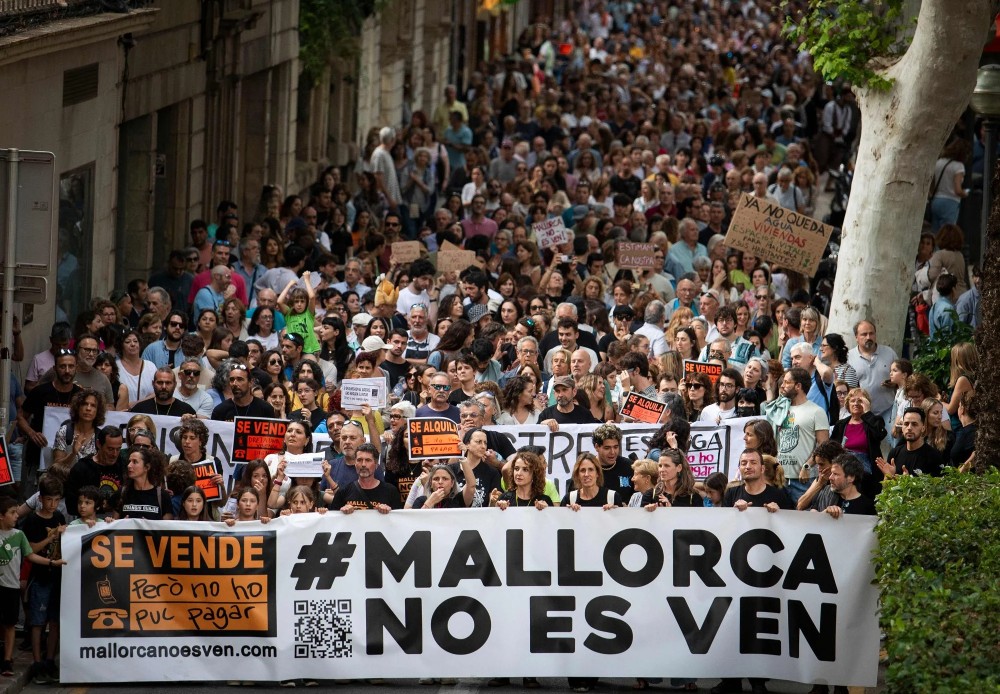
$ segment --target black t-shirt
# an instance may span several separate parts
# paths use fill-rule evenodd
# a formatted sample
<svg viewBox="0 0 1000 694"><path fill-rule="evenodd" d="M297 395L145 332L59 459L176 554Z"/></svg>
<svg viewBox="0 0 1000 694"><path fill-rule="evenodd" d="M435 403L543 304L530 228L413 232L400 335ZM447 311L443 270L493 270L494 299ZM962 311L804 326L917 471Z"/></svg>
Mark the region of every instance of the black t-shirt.
<svg viewBox="0 0 1000 694"><path fill-rule="evenodd" d="M173 416L178 417L185 414L196 414L195 410L189 405L181 400L175 398L169 406L161 405L157 406L156 398L150 398L141 401L128 410L131 412L152 415L156 415Z"/></svg>
<svg viewBox="0 0 1000 694"><path fill-rule="evenodd" d="M896 474L902 474L904 465L911 475L918 474L925 474L933 476L940 476L943 462L943 454L925 441L921 447L913 451L907 449L905 442L895 447L890 454L889 461L895 464Z"/></svg>
<svg viewBox="0 0 1000 694"><path fill-rule="evenodd" d="M975 450L976 426L974 422L956 431L954 444L951 449L950 454L950 462L952 466L958 467L965 463Z"/></svg>
<svg viewBox="0 0 1000 694"><path fill-rule="evenodd" d="M470 508L487 507L493 490L501 488L501 477L500 472L485 462L481 462L472 469L475 477L476 489ZM464 476L460 463L455 463L451 467L457 479L461 481L460 488L464 490Z"/></svg>
<svg viewBox="0 0 1000 694"><path fill-rule="evenodd" d="M76 513L77 499L80 488L90 485L98 488L101 500L97 510L99 515L111 511L118 506L119 493L126 476L125 467L118 458L112 465L99 465L92 455L78 460L70 470L65 487L65 498L67 507L72 513Z"/></svg>
<svg viewBox="0 0 1000 694"><path fill-rule="evenodd" d="M704 508L703 498L697 493L679 495L672 498L670 505L672 507L683 507ZM659 503L659 496L654 494L655 488L644 493L640 505L645 506L650 504Z"/></svg>
<svg viewBox="0 0 1000 694"><path fill-rule="evenodd" d="M404 358L404 363L398 364L394 363L388 360L385 360L379 364L380 368L387 373L389 381L389 386L390 390L396 386L400 378L404 379L405 384L405 378L411 366Z"/></svg>
<svg viewBox="0 0 1000 694"><path fill-rule="evenodd" d="M234 421L236 416L247 417L275 418L276 415L272 406L262 399L254 397L250 404L246 406L237 406L231 398L223 401L215 407L210 418L216 421Z"/></svg>
<svg viewBox="0 0 1000 694"><path fill-rule="evenodd" d="M74 384L69 392L64 393L57 390L51 382L40 383L28 393L22 405L22 409L29 424L35 431L42 431L45 407L67 407L74 394L82 390L80 386ZM40 450L29 437L24 448L25 463L33 463L36 468L40 458ZM50 446L53 441L49 441Z"/></svg>
<svg viewBox="0 0 1000 694"><path fill-rule="evenodd" d="M42 518L36 511L32 511L23 521L22 530L30 543L37 543L43 541L47 536L48 530L66 524L66 520L61 512L55 511L51 518ZM43 585L48 585L54 581L59 581L61 576L61 569L57 567L51 567L40 565L31 566L30 581ZM59 552L59 541L57 538L40 552L41 556L50 558L62 556Z"/></svg>
<svg viewBox="0 0 1000 694"><path fill-rule="evenodd" d="M577 490L570 490L562 499L560 503L561 506L568 506L572 503L575 503L582 507L590 507L603 508L607 503L611 503L617 506L623 505L624 501L615 491L602 486L598 490L597 494L591 499L583 499ZM572 500L575 495L575 501Z"/></svg>
<svg viewBox="0 0 1000 694"><path fill-rule="evenodd" d="M742 499L752 504L752 508L761 508L772 502L776 503L780 509L794 510L795 506L785 490L768 485L760 494L754 495L747 492L745 486L741 485L727 489L724 495L723 507L733 507L738 500Z"/></svg>
<svg viewBox="0 0 1000 694"><path fill-rule="evenodd" d="M465 508L464 501L462 494L459 492L453 496L444 500L434 507L440 509L459 508ZM419 509L424 508L428 497L426 496L419 496L414 502L412 509Z"/></svg>
<svg viewBox="0 0 1000 694"><path fill-rule="evenodd" d="M313 431L321 424L326 421L328 415L326 411L319 407L311 411L309 418L310 425ZM303 421L302 411L301 408L290 413L288 419L291 421Z"/></svg>
<svg viewBox="0 0 1000 694"><path fill-rule="evenodd" d="M356 510L374 509L376 504L384 504L393 509L401 509L403 505L400 499L399 490L394 486L385 482L381 482L374 488L369 490L363 489L356 480L345 487L338 489L331 504L332 510L339 510L350 503Z"/></svg>
<svg viewBox="0 0 1000 694"><path fill-rule="evenodd" d="M452 405L457 406L461 403L473 398L475 394L470 395L460 388L458 388L449 395L448 402Z"/></svg>
<svg viewBox="0 0 1000 694"><path fill-rule="evenodd" d="M604 484L607 488L615 490L620 497L626 500L630 499L634 492L631 479L633 472L631 465L632 461L619 455L614 466L612 469L603 469L604 480Z"/></svg>
<svg viewBox="0 0 1000 694"><path fill-rule="evenodd" d="M868 497L861 495L850 500L846 500L838 495L837 505L841 508L844 514L861 515L876 515L876 510L875 503Z"/></svg>
<svg viewBox="0 0 1000 694"><path fill-rule="evenodd" d="M505 492L499 497L498 501L505 501L509 503L511 507L533 508L536 502L541 501L545 502L547 505L552 506L552 500L544 493L532 496L529 500L522 499L516 496L516 490L512 489Z"/></svg>
<svg viewBox="0 0 1000 694"><path fill-rule="evenodd" d="M412 463L401 470L397 471L393 471L386 468L384 476L386 482L398 489L401 500L404 504L409 495L413 485L422 473L422 465L419 463Z"/></svg>
<svg viewBox="0 0 1000 694"><path fill-rule="evenodd" d="M598 422L587 409L575 403L573 410L569 413L564 413L558 410L558 406L554 405L547 407L540 412L537 421L542 422L549 419L553 419L560 424L589 424Z"/></svg>
<svg viewBox="0 0 1000 694"><path fill-rule="evenodd" d="M146 490L126 489L122 495L120 516L124 518L155 520L163 520L164 516L173 513L170 492L165 489L156 487Z"/></svg>

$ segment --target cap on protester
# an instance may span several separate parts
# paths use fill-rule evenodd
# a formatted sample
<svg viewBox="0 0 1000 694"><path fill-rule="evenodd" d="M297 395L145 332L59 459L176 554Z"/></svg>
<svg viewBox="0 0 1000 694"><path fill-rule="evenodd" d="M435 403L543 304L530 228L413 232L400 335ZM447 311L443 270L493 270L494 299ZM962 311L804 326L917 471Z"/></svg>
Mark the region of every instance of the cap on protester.
<svg viewBox="0 0 1000 694"><path fill-rule="evenodd" d="M761 91L761 97L766 98L773 98L773 93L770 89L766 88Z"/></svg>
<svg viewBox="0 0 1000 694"><path fill-rule="evenodd" d="M508 138L504 138L501 143L501 147L513 147L514 143L512 139Z"/></svg>
<svg viewBox="0 0 1000 694"><path fill-rule="evenodd" d="M308 226L304 218L298 217L294 217L286 224L285 231L288 235L290 232L299 230L306 229Z"/></svg>
<svg viewBox="0 0 1000 694"><path fill-rule="evenodd" d="M553 382L553 388L561 386L573 388L576 386L575 380L573 376L569 375L560 376L554 377Z"/></svg>
<svg viewBox="0 0 1000 694"><path fill-rule="evenodd" d="M362 351L367 352L375 352L375 351L387 349L388 347L381 337L373 335L364 339L361 345Z"/></svg>
<svg viewBox="0 0 1000 694"><path fill-rule="evenodd" d="M466 313L470 323L475 324L490 312L487 305L481 304L472 304L467 308Z"/></svg>
<svg viewBox="0 0 1000 694"><path fill-rule="evenodd" d="M710 166L724 166L725 162L724 158L718 155L715 155L710 158Z"/></svg>
<svg viewBox="0 0 1000 694"><path fill-rule="evenodd" d="M369 314L365 313L359 313L354 316L351 321L352 325L357 326L367 326L371 321L373 317Z"/></svg>
<svg viewBox="0 0 1000 694"><path fill-rule="evenodd" d="M634 309L628 305L618 305L612 311L612 317L616 319L620 318L625 319L633 319L635 315Z"/></svg>

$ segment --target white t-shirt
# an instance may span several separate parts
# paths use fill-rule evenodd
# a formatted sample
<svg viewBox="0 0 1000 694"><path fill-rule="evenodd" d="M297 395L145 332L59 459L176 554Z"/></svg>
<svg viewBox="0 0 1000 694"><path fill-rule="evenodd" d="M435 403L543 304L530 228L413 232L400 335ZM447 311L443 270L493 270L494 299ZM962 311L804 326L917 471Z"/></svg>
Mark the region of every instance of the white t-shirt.
<svg viewBox="0 0 1000 694"><path fill-rule="evenodd" d="M785 419L775 432L778 446L778 459L784 470L786 479L797 480L800 469L807 460L815 445L817 432L830 430L826 412L814 403L808 400L802 404L790 407Z"/></svg>
<svg viewBox="0 0 1000 694"><path fill-rule="evenodd" d="M717 425L718 421L729 419L735 416L736 408L734 407L727 410L722 410L718 403L714 403L704 407L699 416L699 421Z"/></svg>
<svg viewBox="0 0 1000 694"><path fill-rule="evenodd" d="M396 312L408 317L410 310L413 305L422 303L426 306L430 306L430 298L428 292L425 290L418 294L414 293L410 288L410 284L399 290L396 308Z"/></svg>

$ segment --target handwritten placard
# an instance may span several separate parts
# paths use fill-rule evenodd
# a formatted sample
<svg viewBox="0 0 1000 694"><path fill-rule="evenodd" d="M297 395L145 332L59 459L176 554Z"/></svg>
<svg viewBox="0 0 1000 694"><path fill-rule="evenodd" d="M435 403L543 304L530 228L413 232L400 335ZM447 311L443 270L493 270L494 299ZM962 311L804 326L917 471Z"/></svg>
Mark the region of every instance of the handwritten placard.
<svg viewBox="0 0 1000 694"><path fill-rule="evenodd" d="M436 458L448 458L460 456L459 438L456 423L450 419L442 417L431 417L429 418L411 418L407 420L409 435L409 456L411 461Z"/></svg>
<svg viewBox="0 0 1000 694"><path fill-rule="evenodd" d="M744 195L734 214L725 239L725 245L747 252L781 267L810 276L815 274L834 228L816 220L767 200L748 195Z"/></svg>
<svg viewBox="0 0 1000 694"><path fill-rule="evenodd" d="M692 360L684 360L684 375L687 377L692 374L704 374L708 376L713 386L715 385L722 373L724 366L720 364L709 363Z"/></svg>
<svg viewBox="0 0 1000 694"><path fill-rule="evenodd" d="M401 264L410 263L420 258L423 245L418 241L400 241L391 244L391 262Z"/></svg>
<svg viewBox="0 0 1000 694"><path fill-rule="evenodd" d="M322 465L324 458L324 453L318 451L317 453L287 454L283 457L286 463L285 474L291 478L317 478L322 477L323 473Z"/></svg>
<svg viewBox="0 0 1000 694"><path fill-rule="evenodd" d="M460 272L474 264L475 258L475 252L463 250L442 250L437 253L437 270L442 273L449 272Z"/></svg>
<svg viewBox="0 0 1000 694"><path fill-rule="evenodd" d="M658 401L635 392L629 392L624 400L620 413L622 417L628 417L634 421L653 424L658 423L665 409L665 404Z"/></svg>
<svg viewBox="0 0 1000 694"><path fill-rule="evenodd" d="M341 406L345 409L359 409L364 405L369 405L374 408L384 408L387 403L387 384L385 378L360 378L358 379L343 379L341 386Z"/></svg>
<svg viewBox="0 0 1000 694"><path fill-rule="evenodd" d="M195 484L201 489L205 495L206 501L210 502L219 501L223 498L224 494L222 486L213 482L211 479L217 475L222 475L221 465L216 460L212 459L192 464L192 468L196 478Z"/></svg>
<svg viewBox="0 0 1000 694"><path fill-rule="evenodd" d="M267 455L283 450L285 433L288 425L287 421L267 418L235 417L234 424L232 458L233 462L245 462L263 458Z"/></svg>
<svg viewBox="0 0 1000 694"><path fill-rule="evenodd" d="M657 262L655 255L657 248L654 244L622 241L616 244L617 264L620 269L662 269L662 264ZM657 268L658 263L661 268Z"/></svg>
<svg viewBox="0 0 1000 694"><path fill-rule="evenodd" d="M535 235L539 248L544 249L562 244L568 242L571 238L571 232L566 228L562 218L558 216L553 218L538 222L532 224L532 230Z"/></svg>

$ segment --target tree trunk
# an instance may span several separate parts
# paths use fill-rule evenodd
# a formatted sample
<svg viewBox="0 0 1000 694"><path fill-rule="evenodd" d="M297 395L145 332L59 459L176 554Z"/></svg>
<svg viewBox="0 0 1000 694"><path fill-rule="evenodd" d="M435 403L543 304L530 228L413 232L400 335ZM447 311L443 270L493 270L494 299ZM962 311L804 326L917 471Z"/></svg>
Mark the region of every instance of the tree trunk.
<svg viewBox="0 0 1000 694"><path fill-rule="evenodd" d="M1000 198L997 194L1000 189L1000 166L993 177L992 200L984 200L984 204L991 204L987 233L987 247L980 280L982 322L976 337L977 347L979 354L979 369L977 375L975 402L978 413L975 444L976 452L975 470L983 473L989 466L1000 467L1000 390L997 386L1000 381L1000 281Z"/></svg>
<svg viewBox="0 0 1000 694"><path fill-rule="evenodd" d="M996 0L923 0L911 45L900 59L880 72L894 83L887 92L858 87L857 94L862 116L862 130L851 196L845 218L830 317L830 331L842 334L850 342L853 338L853 326L863 318L876 324L879 342L901 349L914 262L933 165L953 126L966 107L975 84L979 58L998 7Z"/></svg>

